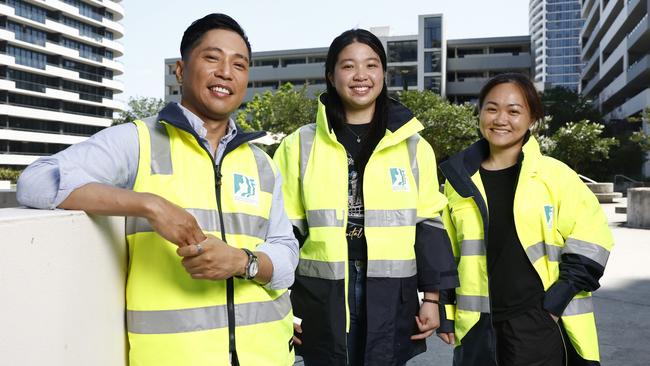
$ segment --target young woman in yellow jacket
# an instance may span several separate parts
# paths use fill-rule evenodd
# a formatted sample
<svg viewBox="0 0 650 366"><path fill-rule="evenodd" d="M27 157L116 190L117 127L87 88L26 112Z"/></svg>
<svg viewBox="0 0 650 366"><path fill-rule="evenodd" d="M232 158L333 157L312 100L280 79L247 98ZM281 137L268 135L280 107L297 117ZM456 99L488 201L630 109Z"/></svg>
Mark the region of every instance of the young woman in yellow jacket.
<svg viewBox="0 0 650 366"><path fill-rule="evenodd" d="M606 218L596 198L573 170L557 160L541 155L537 141L528 132L535 122L543 118L542 103L531 81L522 74L501 74L488 81L479 95L480 130L484 138L442 164L441 169L446 178L445 193L449 201L449 210L444 217L458 263L460 287L443 301L447 303L444 319L455 320L455 327L444 320L438 335L447 343L455 343L454 366L522 365L556 366L565 365L598 365L599 355L591 292L598 288L613 242Z"/></svg>
<svg viewBox="0 0 650 366"><path fill-rule="evenodd" d="M303 356L306 365L342 366L351 365L381 366L402 365L413 356L425 350L425 340L439 324L437 299L439 289L454 288L458 283L451 247L440 217L447 201L438 189L434 154L429 144L417 134L424 127L406 107L389 98L385 81L386 55L380 40L367 30L356 29L345 32L335 39L329 49L326 64L327 92L320 96L315 124L306 125L284 139L274 157L283 176L283 190L287 212L301 243L300 259L291 296L294 314L303 321L296 329L295 341L297 353ZM419 303L418 290L424 293L424 303Z"/></svg>

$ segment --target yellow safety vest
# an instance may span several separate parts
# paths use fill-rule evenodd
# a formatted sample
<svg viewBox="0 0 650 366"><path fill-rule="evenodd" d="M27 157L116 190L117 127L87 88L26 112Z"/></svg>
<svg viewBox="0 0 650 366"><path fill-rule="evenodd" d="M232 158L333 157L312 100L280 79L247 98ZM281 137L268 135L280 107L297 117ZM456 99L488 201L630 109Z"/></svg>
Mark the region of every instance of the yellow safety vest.
<svg viewBox="0 0 650 366"><path fill-rule="evenodd" d="M321 344L315 345L307 338L301 348L332 365L339 364L342 359L336 355L345 352L345 334L350 325L347 293L348 271L348 251L346 235L348 212L348 162L345 148L339 143L326 118L325 105L319 100L316 123L304 126L285 138L276 152L274 158L283 176L283 193L286 211L291 221L307 238L301 248L295 283L291 295L295 314L303 320L303 337L316 337ZM398 310L389 308L396 297L398 303L403 291L405 296L416 296L417 271L414 244L417 223L426 220L436 220L442 224L439 214L446 204L444 196L439 193L433 151L429 144L416 133L424 127L412 115L395 131L388 130L375 149L366 166L363 181L365 234L367 243L367 299L382 299L368 304L368 327L385 321L384 328L374 332L370 329L367 344L382 345L384 332L391 333L385 339L392 340L393 327L399 327L400 322L395 319ZM380 350L366 350L379 355L382 351L389 360L396 346L392 344ZM410 332L414 323L413 317L409 316L404 327ZM413 282L412 290L406 288L411 278Z"/></svg>
<svg viewBox="0 0 650 366"><path fill-rule="evenodd" d="M195 280L186 272L176 251L177 247L154 232L146 219L128 216L126 228L130 259L126 294L127 306L127 324L130 347L130 364L134 366L229 365L229 337L235 335L235 348L241 365L292 365L294 358L289 342L292 336L292 315L289 296L286 290L268 290L253 281L236 278L226 281ZM139 136L140 152L137 176L133 191L156 194L185 209L194 216L205 233L221 238L221 224L218 210L214 164L209 154L197 141L195 136L165 121L152 118L135 122ZM254 145L243 143L225 156L221 165L221 206L225 234L228 245L253 250L265 240L275 180L274 166L268 156ZM233 299L227 299L227 284L233 282ZM234 329L229 333L229 325Z"/></svg>
<svg viewBox="0 0 650 366"><path fill-rule="evenodd" d="M605 267L613 243L613 239L604 214L597 200L573 170L555 159L541 155L537 141L531 136L523 148L523 158L514 200L514 215L517 234L526 254L539 276L546 291L559 279L559 265L563 253L580 254ZM447 305L447 316L454 319L457 346L462 345L464 337L479 320L480 314L490 312L484 231L484 218L475 199L467 191L467 184L462 183L460 178L453 178L452 164L462 164L462 155L457 159L452 158L441 167L448 179L445 185L445 194L449 201L449 211L445 213L444 219L458 263L460 287L456 289L456 307ZM579 292L564 310L561 319L572 344L580 356L587 360L600 360L591 292ZM487 211L487 198L478 170L465 176L478 190ZM466 191L462 195L457 191Z"/></svg>

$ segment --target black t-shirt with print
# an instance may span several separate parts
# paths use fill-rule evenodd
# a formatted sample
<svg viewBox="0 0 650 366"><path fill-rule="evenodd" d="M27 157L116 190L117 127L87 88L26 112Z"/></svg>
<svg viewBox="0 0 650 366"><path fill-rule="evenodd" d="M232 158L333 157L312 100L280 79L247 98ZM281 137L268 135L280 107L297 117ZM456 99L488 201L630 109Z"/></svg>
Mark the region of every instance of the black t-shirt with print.
<svg viewBox="0 0 650 366"><path fill-rule="evenodd" d="M359 177L355 164L355 160L359 155L363 144L367 140L367 135L370 129L370 123L357 125L346 124L342 130L336 132L337 139L346 149L348 161L348 224L346 230L346 234L348 245L348 260L367 260L367 247L364 228L364 213L363 198L358 192L360 187L358 187Z"/></svg>

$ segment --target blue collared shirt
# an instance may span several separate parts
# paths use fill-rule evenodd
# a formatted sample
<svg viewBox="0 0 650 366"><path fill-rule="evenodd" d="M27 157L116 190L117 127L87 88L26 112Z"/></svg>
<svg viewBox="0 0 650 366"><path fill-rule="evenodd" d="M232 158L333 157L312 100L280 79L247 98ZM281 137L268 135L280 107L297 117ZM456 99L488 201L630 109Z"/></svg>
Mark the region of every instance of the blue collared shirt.
<svg viewBox="0 0 650 366"><path fill-rule="evenodd" d="M31 207L45 209L55 209L76 189L90 183L100 183L126 189L133 189L139 160L139 143L136 125L129 123L107 128L92 136L87 140L76 144L54 155L40 158L29 166L20 176L17 187L17 199L20 204ZM273 264L273 274L271 280L265 287L272 289L288 288L293 282L295 269L297 265L299 249L284 207L281 185L282 181L279 172L275 177L276 182L274 188L268 229L265 242L259 245L256 250L267 254ZM214 161L219 163L228 143L237 135L237 129L233 119L229 120L227 130L215 150L206 138L207 132L201 119L179 104L178 105L205 147L213 155Z"/></svg>

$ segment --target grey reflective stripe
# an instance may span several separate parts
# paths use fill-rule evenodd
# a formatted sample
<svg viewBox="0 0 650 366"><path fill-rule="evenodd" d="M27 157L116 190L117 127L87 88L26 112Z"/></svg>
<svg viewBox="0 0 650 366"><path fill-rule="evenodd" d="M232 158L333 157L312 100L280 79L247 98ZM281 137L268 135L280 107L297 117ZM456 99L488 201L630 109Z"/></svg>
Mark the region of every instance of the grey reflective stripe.
<svg viewBox="0 0 650 366"><path fill-rule="evenodd" d="M416 209L398 209L396 210L365 210L365 215L364 219L365 227L387 227L410 226L415 226L417 215Z"/></svg>
<svg viewBox="0 0 650 366"><path fill-rule="evenodd" d="M422 219L421 221L419 217L418 219L418 223L422 223L425 225L431 226L442 230L446 230L442 221L438 216L437 218L431 219Z"/></svg>
<svg viewBox="0 0 650 366"><path fill-rule="evenodd" d="M337 219L337 210L333 209L321 209L319 210L309 210L306 212L307 216L308 225L310 228L317 227L343 227L343 219Z"/></svg>
<svg viewBox="0 0 650 366"><path fill-rule="evenodd" d="M406 140L409 156L412 173L415 181L416 187L419 187L419 170L417 162L417 145L421 137L417 134L411 136Z"/></svg>
<svg viewBox="0 0 650 366"><path fill-rule="evenodd" d="M485 313L489 313L490 309L489 298L486 296L475 296L461 295L457 295L457 309L460 310L480 312Z"/></svg>
<svg viewBox="0 0 650 366"><path fill-rule="evenodd" d="M564 254L576 254L584 256L598 263L605 268L606 263L607 263L610 252L602 246L592 243L572 238L566 240L564 248L562 252Z"/></svg>
<svg viewBox="0 0 650 366"><path fill-rule="evenodd" d="M245 235L256 237L264 240L268 229L268 220L262 217L241 213L223 213L224 223L227 234ZM185 210L194 216L202 230L207 231L221 231L218 219L218 213L216 210L196 209L187 209ZM126 222L126 236L140 232L152 232L154 231L147 219L139 217L127 217Z"/></svg>
<svg viewBox="0 0 650 366"><path fill-rule="evenodd" d="M345 262L333 262L319 261L300 258L297 269L297 273L302 276L313 277L330 280L342 280L345 276Z"/></svg>
<svg viewBox="0 0 650 366"><path fill-rule="evenodd" d="M461 256L483 256L486 254L486 250L485 245L483 240L463 240L461 243Z"/></svg>
<svg viewBox="0 0 650 366"><path fill-rule="evenodd" d="M567 306L561 316L581 315L580 314L592 313L594 311L593 306L593 302L591 297L587 297L583 298L574 298Z"/></svg>
<svg viewBox="0 0 650 366"><path fill-rule="evenodd" d="M273 301L245 303L235 305L235 324L238 326L243 326L271 322L281 320L287 316L291 310L291 306L290 297L288 292L285 292Z"/></svg>
<svg viewBox="0 0 650 366"><path fill-rule="evenodd" d="M164 123L158 123L156 115L142 120L147 127L150 135L151 170L151 174L168 175L173 174L171 155L171 148L169 136Z"/></svg>
<svg viewBox="0 0 650 366"><path fill-rule="evenodd" d="M540 242L526 248L526 253L531 263L533 263L547 255L549 260L555 262L559 262L562 249L562 247L545 243L544 242Z"/></svg>
<svg viewBox="0 0 650 366"><path fill-rule="evenodd" d="M417 273L416 259L410 260L367 260L367 277L394 278L405 278L415 276Z"/></svg>
<svg viewBox="0 0 650 366"><path fill-rule="evenodd" d="M258 147L253 144L249 144L255 158L260 182L260 190L269 193L273 193L275 182L275 174L272 167L270 162L265 153Z"/></svg>
<svg viewBox="0 0 650 366"><path fill-rule="evenodd" d="M316 124L309 124L304 126L299 130L300 142L300 175L301 181L304 181L304 178L312 147L315 138L316 132Z"/></svg>
<svg viewBox="0 0 650 366"><path fill-rule="evenodd" d="M306 220L302 219L291 219L290 221L292 225L293 226L297 228L302 235L305 235L307 230L307 224Z"/></svg>
<svg viewBox="0 0 650 366"><path fill-rule="evenodd" d="M226 304L209 307L174 310L152 311L143 311L127 310L127 329L129 333L144 334L164 334L203 331L228 327ZM290 312L290 301L289 296L286 292L275 300L242 304L235 304L235 325L243 326L281 320Z"/></svg>

